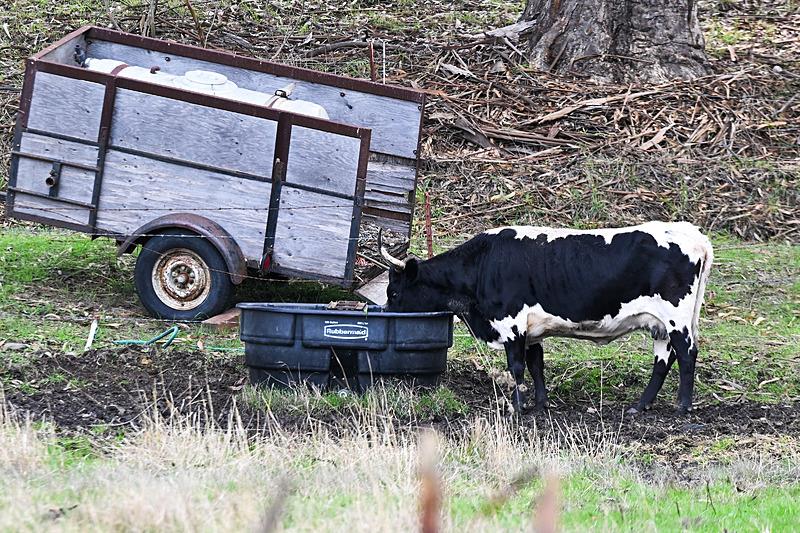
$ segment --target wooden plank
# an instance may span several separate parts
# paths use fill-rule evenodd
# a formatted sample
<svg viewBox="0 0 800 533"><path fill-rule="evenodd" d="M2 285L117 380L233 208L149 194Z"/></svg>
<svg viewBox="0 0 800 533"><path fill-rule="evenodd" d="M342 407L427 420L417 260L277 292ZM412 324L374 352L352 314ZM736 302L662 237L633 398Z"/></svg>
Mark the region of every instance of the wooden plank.
<svg viewBox="0 0 800 533"><path fill-rule="evenodd" d="M92 141L97 141L100 118L105 89L103 85L42 72L38 72L35 77L28 123L29 128L65 135Z"/></svg>
<svg viewBox="0 0 800 533"><path fill-rule="evenodd" d="M412 102L283 77L231 66L174 55L155 52L141 48L98 40L91 43L89 50L89 57L121 60L128 64L147 68L158 67L165 73L182 75L191 70L210 70L224 75L240 87L271 94L293 82L297 83L291 98L310 101L323 106L333 121L372 129L371 150L415 160L422 112L416 102Z"/></svg>
<svg viewBox="0 0 800 533"><path fill-rule="evenodd" d="M56 199L42 198L18 192L14 193L14 210L17 212L41 217L55 221L60 221L74 224L87 225L89 220L90 210L85 208L60 202Z"/></svg>
<svg viewBox="0 0 800 533"><path fill-rule="evenodd" d="M26 132L22 134L20 151L27 153L44 156L62 161L80 164L90 166L95 166L97 162L98 147L64 140L37 134Z"/></svg>
<svg viewBox="0 0 800 533"><path fill-rule="evenodd" d="M385 229L406 235L409 235L410 229L410 222L402 220L400 220L384 217L378 217L365 213L362 215L362 225L367 221Z"/></svg>
<svg viewBox="0 0 800 533"><path fill-rule="evenodd" d="M360 287L355 292L355 293L365 298L372 303L378 305L385 305L387 302L387 289L389 282L389 271L384 271L376 277Z"/></svg>
<svg viewBox="0 0 800 533"><path fill-rule="evenodd" d="M408 189L407 187L397 186L390 184L385 184L381 183L377 184L373 181L372 183L367 183L364 191L371 191L405 198L406 203L409 203L409 193L413 191L413 189Z"/></svg>
<svg viewBox="0 0 800 533"><path fill-rule="evenodd" d="M368 201L365 201L365 206L372 208L384 210L407 215L411 213L411 208L406 204L402 204L394 202L384 202L372 200Z"/></svg>
<svg viewBox="0 0 800 533"><path fill-rule="evenodd" d="M376 190L366 190L364 198L367 204L375 204L380 203L397 205L397 212L410 212L410 208L407 196L403 195L399 195L395 193Z"/></svg>
<svg viewBox="0 0 800 533"><path fill-rule="evenodd" d="M367 188L373 187L378 189L386 187L409 191L413 191L415 187L416 169L413 165L404 165L385 162L370 161L368 164L366 182L367 180Z"/></svg>
<svg viewBox="0 0 800 533"><path fill-rule="evenodd" d="M239 327L240 308L231 308L224 312L202 321L203 325L215 330L220 331L235 329Z"/></svg>
<svg viewBox="0 0 800 533"><path fill-rule="evenodd" d="M411 160L408 164L395 161L373 161L369 162L367 172L367 180L365 192L365 206L379 209L407 216L411 214L416 175L416 169ZM407 234L410 227L410 223L386 217L378 217L382 227Z"/></svg>
<svg viewBox="0 0 800 533"><path fill-rule="evenodd" d="M231 234L247 259L260 260L262 255L271 183L244 179L222 174L159 161L150 158L109 150L106 156L102 190L99 205L97 223L99 227L124 234L131 234L150 220L171 213L195 213L215 221Z"/></svg>
<svg viewBox="0 0 800 533"><path fill-rule="evenodd" d="M303 127L296 126L292 127L286 182L305 185L352 196L355 192L357 170L361 143L360 139Z"/></svg>
<svg viewBox="0 0 800 533"><path fill-rule="evenodd" d="M91 204L95 176L94 172L67 166L62 166L57 189L57 198L64 198ZM49 195L50 189L45 182L53 167L52 163L24 157L19 157L16 186L22 189Z"/></svg>
<svg viewBox="0 0 800 533"><path fill-rule="evenodd" d="M301 190L286 185L282 188L273 256L274 264L286 268L338 278L344 277L348 251L353 208L352 201L337 198Z"/></svg>
<svg viewBox="0 0 800 533"><path fill-rule="evenodd" d="M111 145L253 174L267 178L271 178L277 122L245 115L120 88L116 96L110 141Z"/></svg>

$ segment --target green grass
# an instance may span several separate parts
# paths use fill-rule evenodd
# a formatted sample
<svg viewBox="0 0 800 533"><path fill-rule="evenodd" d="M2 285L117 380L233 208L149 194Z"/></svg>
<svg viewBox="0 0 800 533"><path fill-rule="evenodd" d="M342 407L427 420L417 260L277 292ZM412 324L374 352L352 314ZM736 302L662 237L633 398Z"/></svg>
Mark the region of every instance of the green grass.
<svg viewBox="0 0 800 533"><path fill-rule="evenodd" d="M316 417L324 417L332 415L359 412L379 412L384 416L399 416L405 419L426 419L466 414L469 408L448 387L441 386L431 390L416 391L403 384L387 384L374 387L362 395L353 394L346 391L322 393L304 388L300 388L285 390L247 386L242 393L242 399L251 408L262 411L269 411L283 415L289 414Z"/></svg>
<svg viewBox="0 0 800 533"><path fill-rule="evenodd" d="M800 487L792 486L785 488L763 487L744 490L727 481L690 488L675 486L653 486L621 471L603 471L587 468L570 475L561 482L563 511L561 522L564 531L710 531L791 531L800 518L800 511L794 502L800 495ZM488 505L484 496L453 496L448 503L454 522L465 527L477 518L491 517L493 523L504 529L518 530L529 523L537 495L541 493L543 482L537 478L500 505Z"/></svg>
<svg viewBox="0 0 800 533"><path fill-rule="evenodd" d="M768 529L775 531L791 530L800 518L800 513L795 503L800 494L800 487L755 489L740 493L732 483L721 483L693 488L677 487L655 488L624 477L599 475L571 478L565 485L566 509L563 526L568 530L584 529L626 531L761 531Z"/></svg>

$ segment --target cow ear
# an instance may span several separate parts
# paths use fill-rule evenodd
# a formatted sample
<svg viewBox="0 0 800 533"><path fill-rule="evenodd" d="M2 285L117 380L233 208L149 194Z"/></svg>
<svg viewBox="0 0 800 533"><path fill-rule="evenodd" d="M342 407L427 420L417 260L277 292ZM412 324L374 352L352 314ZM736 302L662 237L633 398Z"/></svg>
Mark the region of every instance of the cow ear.
<svg viewBox="0 0 800 533"><path fill-rule="evenodd" d="M404 270L407 279L411 282L415 281L418 275L419 270L418 266L418 262L415 258L411 258L407 260Z"/></svg>

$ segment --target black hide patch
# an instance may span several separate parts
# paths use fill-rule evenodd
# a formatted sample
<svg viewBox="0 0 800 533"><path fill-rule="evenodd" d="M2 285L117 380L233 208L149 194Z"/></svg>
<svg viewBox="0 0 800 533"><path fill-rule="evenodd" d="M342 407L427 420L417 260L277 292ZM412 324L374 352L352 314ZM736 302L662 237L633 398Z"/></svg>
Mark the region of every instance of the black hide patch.
<svg viewBox="0 0 800 533"><path fill-rule="evenodd" d="M575 322L598 321L608 315L617 316L623 304L642 296L658 296L676 306L689 293L698 274L700 265L691 262L676 243L667 248L660 246L651 235L640 231L616 234L608 245L602 236L582 234L547 241L544 234L533 240L528 238L516 239L516 231L508 229L496 235L479 235L475 239L494 239L490 254L498 260L484 266L478 278L477 300L491 320L517 314L525 304L532 306L539 303L546 312Z"/></svg>

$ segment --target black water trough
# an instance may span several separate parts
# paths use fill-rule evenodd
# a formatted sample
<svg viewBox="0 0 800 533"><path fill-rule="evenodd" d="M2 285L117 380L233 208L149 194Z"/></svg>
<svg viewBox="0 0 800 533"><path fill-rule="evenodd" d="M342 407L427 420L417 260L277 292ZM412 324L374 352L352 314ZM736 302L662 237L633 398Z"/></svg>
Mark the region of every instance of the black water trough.
<svg viewBox="0 0 800 533"><path fill-rule="evenodd" d="M245 344L245 354L251 383L286 387L298 383L312 384L322 389L348 388L361 392L377 381L387 378L398 378L417 385L435 386L446 369L447 350L452 345L453 331L452 314L443 312L427 313L389 313L380 306L367 306L357 311L330 309L324 304L241 303L237 307L241 309L240 338Z"/></svg>

